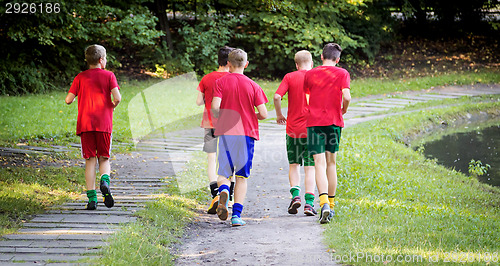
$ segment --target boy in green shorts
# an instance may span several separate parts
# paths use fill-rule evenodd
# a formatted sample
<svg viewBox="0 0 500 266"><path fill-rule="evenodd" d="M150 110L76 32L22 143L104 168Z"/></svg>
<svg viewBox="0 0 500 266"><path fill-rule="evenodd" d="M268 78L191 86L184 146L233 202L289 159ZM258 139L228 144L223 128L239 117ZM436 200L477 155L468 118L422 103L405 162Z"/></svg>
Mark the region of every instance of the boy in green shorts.
<svg viewBox="0 0 500 266"><path fill-rule="evenodd" d="M265 105L268 101L262 89L259 85L243 74L244 70L248 65L247 55L242 49L235 49L229 54L228 63L231 73L217 80L212 103L212 111L218 119L214 134L218 137L218 149L217 153L218 165L217 169L219 190L219 203L216 210L218 217L222 220L226 220L228 216L228 205L230 178L235 174L234 202L232 209L231 226L242 226L246 224L241 218L242 211L247 189L247 182L252 164L254 149L254 142L259 139L258 120L267 119L267 110ZM259 113L254 113L256 108Z"/></svg>
<svg viewBox="0 0 500 266"><path fill-rule="evenodd" d="M292 199L288 208L288 213L293 214L297 214L297 209L301 206L300 187L300 166L304 163L305 181L305 197L304 214L311 216L317 215L314 209L314 193L315 185L314 160L307 150L307 140L306 117L307 112L306 95L303 88L305 73L312 68L313 64L311 53L305 50L295 53L295 62L297 71L286 74L274 96L274 103L277 116L276 120L278 124L286 125L286 134L287 152L289 164L289 174L290 192L292 195ZM288 118L285 118L281 111L281 99L288 92Z"/></svg>
<svg viewBox="0 0 500 266"><path fill-rule="evenodd" d="M309 152L313 155L315 164L315 173L320 202L321 211L319 220L322 224L330 222L334 214L334 200L336 192L337 183L336 160L336 153L339 149L341 131L344 126L343 116L347 111L351 99L350 92L350 74L344 69L336 66L340 59L341 47L335 43L328 43L324 47L321 57L323 64L307 72L304 79L304 87L305 93L310 93L307 121L307 140Z"/></svg>
<svg viewBox="0 0 500 266"><path fill-rule="evenodd" d="M196 101L197 105L205 105L201 126L205 131L203 151L207 153L208 164L207 169L212 200L206 213L215 214L219 199L218 192L216 165L216 160L217 140L214 134L215 130L214 127L217 121L211 114L211 107L214 88L215 90L216 80L228 74L229 74L228 57L229 53L235 48L225 46L220 48L218 54L218 62L219 66L217 71L214 71L204 76L201 80L197 89L199 91L198 96ZM234 182L231 182L231 196L234 186Z"/></svg>
<svg viewBox="0 0 500 266"><path fill-rule="evenodd" d="M111 72L104 69L106 65L106 51L104 47L100 45L91 45L85 49L85 56L89 69L78 74L74 80L65 101L69 106L78 96L78 108L77 129L76 134L81 137L82 155L85 160L85 174L88 202L86 210L95 210L97 207L97 196L95 188L97 161L99 164L99 171L101 175L100 182L100 189L104 199L104 203L106 207L110 208L114 206L114 200L111 194L109 185L110 181L110 164L109 160L111 147L112 134L112 121L114 108L118 105L121 100L118 84L115 75Z"/></svg>

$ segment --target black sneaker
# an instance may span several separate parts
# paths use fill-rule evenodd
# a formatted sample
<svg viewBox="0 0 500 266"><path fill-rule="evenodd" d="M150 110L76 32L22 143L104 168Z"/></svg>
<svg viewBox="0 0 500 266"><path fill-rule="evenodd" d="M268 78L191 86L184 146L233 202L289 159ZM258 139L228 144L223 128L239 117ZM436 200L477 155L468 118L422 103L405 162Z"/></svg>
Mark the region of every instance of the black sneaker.
<svg viewBox="0 0 500 266"><path fill-rule="evenodd" d="M89 201L86 207L86 210L96 210L97 208L97 201Z"/></svg>
<svg viewBox="0 0 500 266"><path fill-rule="evenodd" d="M298 213L297 209L301 206L301 200L300 196L297 196L292 199L288 208L288 213L291 214L296 214Z"/></svg>
<svg viewBox="0 0 500 266"><path fill-rule="evenodd" d="M304 214L308 216L313 216L317 215L317 213L315 209L311 205L306 203L304 207Z"/></svg>
<svg viewBox="0 0 500 266"><path fill-rule="evenodd" d="M320 216L319 220L321 224L325 224L330 222L330 214L331 212L329 204L325 203L321 209L320 214Z"/></svg>
<svg viewBox="0 0 500 266"><path fill-rule="evenodd" d="M100 182L100 189L102 194L104 198L104 203L106 207L110 208L114 206L114 200L111 194L110 190L109 185L106 181L102 180Z"/></svg>

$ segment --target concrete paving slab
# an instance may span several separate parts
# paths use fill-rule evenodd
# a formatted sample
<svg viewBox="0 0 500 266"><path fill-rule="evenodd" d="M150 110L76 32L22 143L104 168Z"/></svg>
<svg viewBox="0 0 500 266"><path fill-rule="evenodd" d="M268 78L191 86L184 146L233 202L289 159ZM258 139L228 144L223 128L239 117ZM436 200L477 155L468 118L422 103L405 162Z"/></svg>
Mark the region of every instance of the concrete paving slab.
<svg viewBox="0 0 500 266"><path fill-rule="evenodd" d="M419 97L423 97L426 98L424 97L437 98L445 99L454 98L459 98L458 96L448 95L432 94L420 94Z"/></svg>
<svg viewBox="0 0 500 266"><path fill-rule="evenodd" d="M129 216L135 213L138 209L138 208L129 209L125 210L121 210L121 208L115 208L115 207L110 209L106 208L103 212L103 210L96 210L92 211L86 210L61 210L53 209L46 212L46 213L51 214L87 214L89 213L97 215L106 215L110 214L115 215L129 215ZM45 223L39 223L42 224L47 224ZM105 208L100 208L103 209Z"/></svg>
<svg viewBox="0 0 500 266"><path fill-rule="evenodd" d="M60 255L54 256L54 254L16 254L9 260L12 262L18 261L23 262L43 262L47 261L54 262L61 262L74 261L83 260L91 258L90 256L78 255Z"/></svg>
<svg viewBox="0 0 500 266"><path fill-rule="evenodd" d="M93 248L110 245L109 243L101 240L95 239L88 239L83 241L75 240L45 240L6 240L0 241L0 247L13 247L11 248L20 247L43 248L57 247L76 248Z"/></svg>
<svg viewBox="0 0 500 266"><path fill-rule="evenodd" d="M106 224L108 223L112 224L123 223L127 223L131 221L135 221L137 217L130 217L113 215L101 216L97 216L89 214L86 215L84 214L67 215L63 214L43 214L41 215L37 215L31 222L69 223L87 223L91 224L96 223L102 223Z"/></svg>
<svg viewBox="0 0 500 266"><path fill-rule="evenodd" d="M118 225L108 224L92 224L70 223L49 223L41 222L43 223L30 222L26 222L28 223L23 223L23 228L62 228L66 227L75 228L99 229L115 229L120 227Z"/></svg>
<svg viewBox="0 0 500 266"><path fill-rule="evenodd" d="M349 107L348 110L349 113L349 110L365 112L371 111L372 112L385 111L391 108L374 107Z"/></svg>
<svg viewBox="0 0 500 266"><path fill-rule="evenodd" d="M17 234L38 234L49 235L72 234L90 234L97 235L108 234L112 234L120 229L113 229L91 228L81 228L59 227L56 228L22 228L18 230Z"/></svg>

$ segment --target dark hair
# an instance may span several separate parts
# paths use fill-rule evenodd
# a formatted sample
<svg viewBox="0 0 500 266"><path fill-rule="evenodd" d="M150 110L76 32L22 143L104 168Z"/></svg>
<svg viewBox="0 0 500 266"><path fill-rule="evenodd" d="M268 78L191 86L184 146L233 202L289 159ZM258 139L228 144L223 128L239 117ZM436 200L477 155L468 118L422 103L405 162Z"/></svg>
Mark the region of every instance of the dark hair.
<svg viewBox="0 0 500 266"><path fill-rule="evenodd" d="M339 44L333 43L329 43L324 46L322 54L323 55L323 59L332 60L334 61L338 59L339 58L342 51L342 49Z"/></svg>
<svg viewBox="0 0 500 266"><path fill-rule="evenodd" d="M227 65L228 57L229 53L233 50L235 49L227 46L223 46L225 47L220 48L218 54L218 62L219 66L225 66Z"/></svg>

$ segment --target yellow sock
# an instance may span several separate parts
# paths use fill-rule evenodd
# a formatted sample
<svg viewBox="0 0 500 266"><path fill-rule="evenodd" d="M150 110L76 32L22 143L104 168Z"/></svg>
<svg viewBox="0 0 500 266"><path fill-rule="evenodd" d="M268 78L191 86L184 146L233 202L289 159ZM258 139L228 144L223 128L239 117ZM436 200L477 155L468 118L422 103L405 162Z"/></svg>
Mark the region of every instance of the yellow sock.
<svg viewBox="0 0 500 266"><path fill-rule="evenodd" d="M326 193L324 194L319 195L320 205L321 208L323 205L328 203L329 202L328 200L328 196Z"/></svg>
<svg viewBox="0 0 500 266"><path fill-rule="evenodd" d="M328 199L331 210L332 209L335 207L335 201L334 203L335 197L336 196L328 196Z"/></svg>

